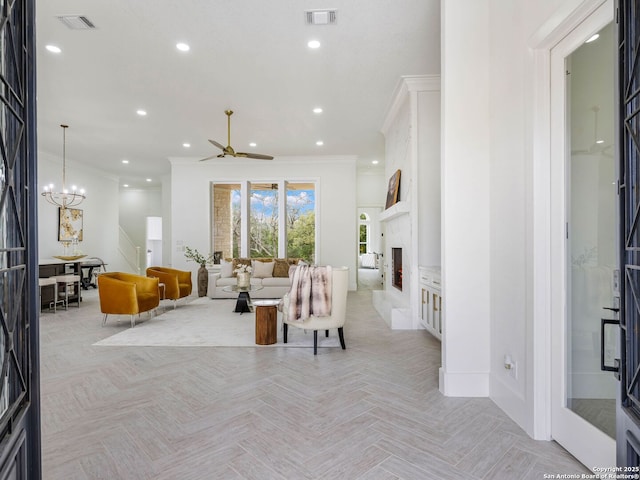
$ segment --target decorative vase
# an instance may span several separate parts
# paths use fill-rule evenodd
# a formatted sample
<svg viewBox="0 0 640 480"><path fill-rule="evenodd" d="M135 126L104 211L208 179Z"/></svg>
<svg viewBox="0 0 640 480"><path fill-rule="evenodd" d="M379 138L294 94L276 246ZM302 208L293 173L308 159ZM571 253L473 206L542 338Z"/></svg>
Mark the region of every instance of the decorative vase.
<svg viewBox="0 0 640 480"><path fill-rule="evenodd" d="M249 288L250 284L250 273L246 272L239 272L241 273L237 273L237 287L240 288Z"/></svg>
<svg viewBox="0 0 640 480"><path fill-rule="evenodd" d="M205 265L203 263L198 270L197 275L197 280L198 296L201 297L206 296L208 288L208 271Z"/></svg>

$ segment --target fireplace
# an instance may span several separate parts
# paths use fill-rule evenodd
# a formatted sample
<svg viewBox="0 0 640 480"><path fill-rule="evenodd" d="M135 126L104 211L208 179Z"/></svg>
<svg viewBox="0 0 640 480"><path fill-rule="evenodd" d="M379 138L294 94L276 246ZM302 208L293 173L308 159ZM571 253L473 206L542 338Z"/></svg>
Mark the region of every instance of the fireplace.
<svg viewBox="0 0 640 480"><path fill-rule="evenodd" d="M402 248L392 248L392 270L391 275L392 285L396 288L402 291Z"/></svg>

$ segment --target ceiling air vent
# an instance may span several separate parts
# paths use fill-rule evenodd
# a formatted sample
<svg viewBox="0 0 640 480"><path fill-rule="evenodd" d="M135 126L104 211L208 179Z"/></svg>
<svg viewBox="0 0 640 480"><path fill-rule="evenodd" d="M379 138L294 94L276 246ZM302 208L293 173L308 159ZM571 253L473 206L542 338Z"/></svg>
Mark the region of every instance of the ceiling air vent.
<svg viewBox="0 0 640 480"><path fill-rule="evenodd" d="M305 12L306 23L309 25L331 25L337 23L337 10L334 9L330 10L310 10Z"/></svg>
<svg viewBox="0 0 640 480"><path fill-rule="evenodd" d="M93 29L97 28L95 26L87 17L79 15L64 15L56 17L69 28L73 30Z"/></svg>

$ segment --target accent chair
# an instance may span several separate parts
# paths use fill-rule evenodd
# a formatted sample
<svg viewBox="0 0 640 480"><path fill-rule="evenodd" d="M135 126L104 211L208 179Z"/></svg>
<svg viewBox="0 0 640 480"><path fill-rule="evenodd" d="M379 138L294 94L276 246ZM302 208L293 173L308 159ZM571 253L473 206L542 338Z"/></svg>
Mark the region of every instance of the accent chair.
<svg viewBox="0 0 640 480"><path fill-rule="evenodd" d="M331 329L337 329L342 350L346 349L344 338L343 327L346 320L346 307L348 287L349 270L348 267L332 267L331 310L330 316L316 316L312 315L308 318L304 320L297 320L289 317L289 305L290 293L286 294L283 298L282 308L283 318L283 341L287 344L288 328L290 326L307 330L313 330L314 334L314 355L317 355L317 338L318 330L325 330L327 338Z"/></svg>
<svg viewBox="0 0 640 480"><path fill-rule="evenodd" d="M169 299L173 301L174 309L176 308L177 300L184 298L190 295L192 291L192 275L190 271L184 271L166 267L154 266L146 269L146 273L148 277L153 277L158 278L160 283L164 285L164 299Z"/></svg>
<svg viewBox="0 0 640 480"><path fill-rule="evenodd" d="M104 272L97 277L100 306L101 311L104 315L102 326L106 323L108 314L130 315L131 321L131 327L135 327L135 315L156 309L159 305L159 283L158 278L152 278L134 274L119 272Z"/></svg>

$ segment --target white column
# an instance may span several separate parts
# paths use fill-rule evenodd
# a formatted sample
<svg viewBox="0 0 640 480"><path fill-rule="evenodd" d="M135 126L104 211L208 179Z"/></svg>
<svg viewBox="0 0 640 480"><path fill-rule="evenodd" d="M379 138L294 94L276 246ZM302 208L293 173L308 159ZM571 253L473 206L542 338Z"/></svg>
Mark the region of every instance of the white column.
<svg viewBox="0 0 640 480"><path fill-rule="evenodd" d="M490 183L489 34L489 0L447 0L441 2L442 28L442 272L445 317L442 348L442 367L440 373L440 389L446 396L489 396L490 350Z"/></svg>

